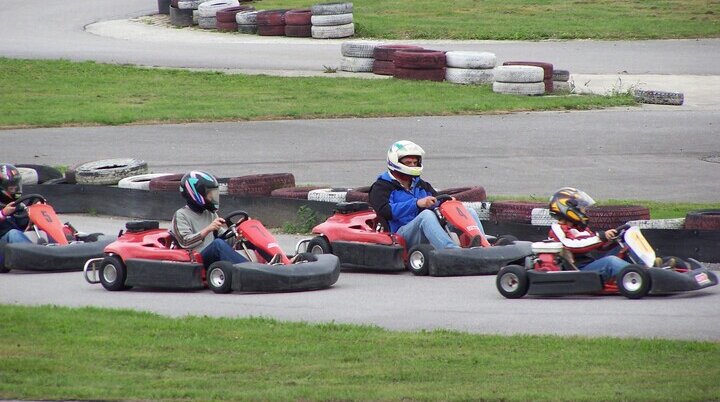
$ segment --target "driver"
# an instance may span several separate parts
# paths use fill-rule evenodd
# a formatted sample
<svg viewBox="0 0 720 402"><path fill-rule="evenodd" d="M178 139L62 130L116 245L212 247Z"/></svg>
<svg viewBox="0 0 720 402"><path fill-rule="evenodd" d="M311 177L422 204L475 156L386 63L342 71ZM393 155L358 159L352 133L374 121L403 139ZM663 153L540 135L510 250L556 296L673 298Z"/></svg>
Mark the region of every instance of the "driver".
<svg viewBox="0 0 720 402"><path fill-rule="evenodd" d="M369 199L371 205L378 215L386 220L389 225L390 232L400 234L406 241L408 249L418 244L430 242L435 249L459 248L443 228L434 212L430 208L437 203L437 192L429 183L420 178L423 168L423 159L425 152L420 146L410 141L403 140L393 143L387 153L387 171L381 174L370 188ZM470 246L475 247L480 245L482 238L478 235L471 240ZM470 208L470 212L482 232L483 229L476 212Z"/></svg>
<svg viewBox="0 0 720 402"><path fill-rule="evenodd" d="M596 233L588 228L589 219L586 213L587 207L594 205L595 201L586 193L577 189L569 187L560 188L550 199L549 204L550 215L559 221L552 224L549 233L549 238L562 243L564 248L571 252L576 266L580 271L597 271L605 282L614 277L630 263L614 255L617 250L610 249L617 236L617 231L613 229ZM603 251L603 257L594 260L588 253L596 250Z"/></svg>
<svg viewBox="0 0 720 402"><path fill-rule="evenodd" d="M13 243L29 243L31 242L23 233L29 224L29 219L24 209L18 211L18 206L14 203L22 196L22 179L17 168L10 164L0 164L0 269L2 269L4 260L4 244Z"/></svg>
<svg viewBox="0 0 720 402"><path fill-rule="evenodd" d="M215 233L225 226L225 220L219 217L216 211L219 206L219 187L217 179L210 174L200 171L191 171L183 176L180 182L180 192L186 201L186 206L176 211L172 219L170 231L177 240L182 248L198 251L201 255L206 268L216 261L229 261L234 264L248 261L239 254L225 241L216 237Z"/></svg>

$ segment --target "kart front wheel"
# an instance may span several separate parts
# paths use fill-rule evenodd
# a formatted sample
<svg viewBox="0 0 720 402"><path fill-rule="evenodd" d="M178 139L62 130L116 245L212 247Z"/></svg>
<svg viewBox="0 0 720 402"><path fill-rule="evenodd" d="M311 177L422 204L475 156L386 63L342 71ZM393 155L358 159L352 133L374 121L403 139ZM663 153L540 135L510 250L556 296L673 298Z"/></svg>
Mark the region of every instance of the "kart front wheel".
<svg viewBox="0 0 720 402"><path fill-rule="evenodd" d="M321 236L317 236L309 241L307 245L307 249L306 249L308 253L316 254L331 254L332 250L329 241L325 237Z"/></svg>
<svg viewBox="0 0 720 402"><path fill-rule="evenodd" d="M517 265L509 265L501 269L496 278L496 286L499 292L505 297L511 299L522 298L528 292L529 282L527 272L524 267Z"/></svg>
<svg viewBox="0 0 720 402"><path fill-rule="evenodd" d="M125 285L127 274L127 270L124 264L120 258L114 255L104 257L100 267L100 282L105 289L111 291L120 291L130 289L130 287Z"/></svg>
<svg viewBox="0 0 720 402"><path fill-rule="evenodd" d="M231 292L232 276L232 263L225 261L218 261L212 264L211 264L207 271L206 277L208 286L214 293L221 294L225 294Z"/></svg>
<svg viewBox="0 0 720 402"><path fill-rule="evenodd" d="M409 270L416 276L426 276L429 274L430 258L430 254L431 250L434 250L433 246L426 244L420 244L411 248L408 254L408 260L407 265Z"/></svg>
<svg viewBox="0 0 720 402"><path fill-rule="evenodd" d="M617 278L617 283L620 293L626 297L632 299L640 299L648 294L651 286L651 279L646 267L634 265L629 265L620 271Z"/></svg>

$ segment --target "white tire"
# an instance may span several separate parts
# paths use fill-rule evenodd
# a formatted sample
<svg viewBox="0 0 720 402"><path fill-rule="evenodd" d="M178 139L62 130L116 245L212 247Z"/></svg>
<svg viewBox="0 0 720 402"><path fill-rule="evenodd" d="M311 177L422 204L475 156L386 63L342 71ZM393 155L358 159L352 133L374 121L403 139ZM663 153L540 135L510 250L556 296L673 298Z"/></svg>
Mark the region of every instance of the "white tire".
<svg viewBox="0 0 720 402"><path fill-rule="evenodd" d="M450 51L446 53L446 61L447 67L471 69L491 69L495 67L497 63L497 59L495 53L485 52L459 51Z"/></svg>
<svg viewBox="0 0 720 402"><path fill-rule="evenodd" d="M346 2L344 3L324 3L312 5L311 8L312 15L327 15L348 14L353 12L353 3Z"/></svg>
<svg viewBox="0 0 720 402"><path fill-rule="evenodd" d="M333 26L312 26L311 33L313 38L322 39L342 38L349 37L354 35L354 23L349 24Z"/></svg>
<svg viewBox="0 0 720 402"><path fill-rule="evenodd" d="M215 17L199 17L198 20L198 26L203 29L215 29L216 27L216 22L217 22Z"/></svg>
<svg viewBox="0 0 720 402"><path fill-rule="evenodd" d="M372 72L373 68L374 58L345 57L343 56L340 66L340 71L357 72Z"/></svg>
<svg viewBox="0 0 720 402"><path fill-rule="evenodd" d="M667 230L683 229L685 220L685 218L676 218L674 219L663 219L641 220L629 221L626 223L632 226L637 226L641 229L669 229Z"/></svg>
<svg viewBox="0 0 720 402"><path fill-rule="evenodd" d="M242 11L236 14L236 23L239 25L257 25L256 16L257 18L257 13L265 10L259 10L255 11Z"/></svg>
<svg viewBox="0 0 720 402"><path fill-rule="evenodd" d="M192 19L193 26L194 25L198 25L199 15L199 14L198 10L193 10Z"/></svg>
<svg viewBox="0 0 720 402"><path fill-rule="evenodd" d="M178 1L178 9L188 9L197 10L199 6L203 1L204 0L187 0L183 1Z"/></svg>
<svg viewBox="0 0 720 402"><path fill-rule="evenodd" d="M494 69L495 82L514 83L543 83L544 71L541 67L531 66L513 65L511 66L499 66Z"/></svg>
<svg viewBox="0 0 720 402"><path fill-rule="evenodd" d="M463 205L468 209L474 209L478 216L481 221L486 221L490 220L490 208L491 202L463 202Z"/></svg>
<svg viewBox="0 0 720 402"><path fill-rule="evenodd" d="M508 94L523 95L543 95L545 92L545 87L543 82L533 83L513 83L497 82L497 81L493 83L493 91L496 93Z"/></svg>
<svg viewBox="0 0 720 402"><path fill-rule="evenodd" d="M341 44L341 52L342 56L348 57L365 58L373 58L374 49L379 46L383 45L383 42L373 41L348 41Z"/></svg>
<svg viewBox="0 0 720 402"><path fill-rule="evenodd" d="M446 74L445 79L449 82L459 84L485 84L492 83L494 79L493 69L478 69L456 68L446 68Z"/></svg>
<svg viewBox="0 0 720 402"><path fill-rule="evenodd" d="M319 26L328 26L343 25L348 24L353 22L353 14L348 14L326 15L311 15L311 24Z"/></svg>
<svg viewBox="0 0 720 402"><path fill-rule="evenodd" d="M315 201L319 201L330 202L334 203L345 202L347 193L347 190L343 189L337 189L328 188L324 189L311 190L308 194L308 200Z"/></svg>
<svg viewBox="0 0 720 402"><path fill-rule="evenodd" d="M108 185L115 185L122 179L128 177L148 173L148 167L146 162L141 160L128 158L122 158L120 159L108 159L89 162L83 164L77 167L75 171L75 176L77 184Z"/></svg>
<svg viewBox="0 0 720 402"><path fill-rule="evenodd" d="M131 176L121 179L117 184L119 188L133 189L149 191L149 183L151 179L164 176L171 175L171 173L153 173L151 174L146 174Z"/></svg>
<svg viewBox="0 0 720 402"><path fill-rule="evenodd" d="M531 224L537 226L549 226L558 221L551 216L550 217L549 209L545 208L534 208L531 212Z"/></svg>
<svg viewBox="0 0 720 402"><path fill-rule="evenodd" d="M224 8L235 7L240 5L238 0L211 0L203 2L197 7L199 12L199 17L202 18L212 17L215 18L217 11L224 9Z"/></svg>
<svg viewBox="0 0 720 402"><path fill-rule="evenodd" d="M636 101L640 103L667 105L674 105L678 106L684 104L684 94L679 92L671 92L647 90L636 89L633 93L633 96Z"/></svg>
<svg viewBox="0 0 720 402"><path fill-rule="evenodd" d="M36 170L31 168L17 167L17 169L20 175L23 185L33 185L38 184L38 174Z"/></svg>

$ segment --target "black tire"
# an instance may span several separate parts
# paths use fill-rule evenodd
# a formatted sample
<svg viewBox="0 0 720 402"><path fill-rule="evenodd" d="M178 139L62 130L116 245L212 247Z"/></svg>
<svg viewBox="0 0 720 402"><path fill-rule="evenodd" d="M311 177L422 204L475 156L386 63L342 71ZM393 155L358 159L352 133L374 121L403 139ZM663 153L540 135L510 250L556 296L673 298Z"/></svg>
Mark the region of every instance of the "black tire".
<svg viewBox="0 0 720 402"><path fill-rule="evenodd" d="M502 235L498 237L496 241L493 245L496 246L501 246L510 245L519 240L518 238L512 235Z"/></svg>
<svg viewBox="0 0 720 402"><path fill-rule="evenodd" d="M119 257L113 255L105 257L100 266L100 280L103 287L110 291L120 291L130 289L130 287L125 285L125 281L127 276L127 271L125 265Z"/></svg>
<svg viewBox="0 0 720 402"><path fill-rule="evenodd" d="M429 274L430 260L430 252L435 249L430 244L420 244L411 248L408 254L408 258L407 267L410 272L417 276L426 276Z"/></svg>
<svg viewBox="0 0 720 402"><path fill-rule="evenodd" d="M626 267L618 274L617 281L617 285L619 290L622 295L630 299L639 299L647 295L651 287L651 278L646 268L641 266L631 265Z"/></svg>
<svg viewBox="0 0 720 402"><path fill-rule="evenodd" d="M295 256L294 259L293 263L298 264L296 263L314 262L318 261L318 259L316 255L312 253L306 252L304 253L300 253Z"/></svg>
<svg viewBox="0 0 720 402"><path fill-rule="evenodd" d="M15 164L16 167L21 167L33 169L37 172L38 178L38 184L42 184L50 180L55 180L64 178L63 174L57 169L51 166L46 165L30 164Z"/></svg>
<svg viewBox="0 0 720 402"><path fill-rule="evenodd" d="M509 265L501 269L496 278L496 286L499 292L505 297L511 299L521 298L527 294L529 283L527 271L524 267L517 265Z"/></svg>
<svg viewBox="0 0 720 402"><path fill-rule="evenodd" d="M331 246L329 242L325 237L321 236L317 236L309 241L307 245L307 252L315 255L322 254L331 254L332 250Z"/></svg>
<svg viewBox="0 0 720 402"><path fill-rule="evenodd" d="M233 264L228 261L217 261L208 268L206 277L208 286L214 293L221 294L225 294L231 292L232 288L232 274Z"/></svg>
<svg viewBox="0 0 720 402"><path fill-rule="evenodd" d="M10 272L10 269L5 267L4 265L2 266L0 266L0 273L6 273Z"/></svg>

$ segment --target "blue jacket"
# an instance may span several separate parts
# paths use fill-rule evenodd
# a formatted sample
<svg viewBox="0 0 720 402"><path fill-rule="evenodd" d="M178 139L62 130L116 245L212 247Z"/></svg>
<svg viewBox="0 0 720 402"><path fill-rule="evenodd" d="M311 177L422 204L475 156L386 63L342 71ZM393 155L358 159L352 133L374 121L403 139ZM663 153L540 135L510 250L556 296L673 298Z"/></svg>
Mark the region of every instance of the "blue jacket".
<svg viewBox="0 0 720 402"><path fill-rule="evenodd" d="M371 205L379 217L383 218L389 225L390 232L394 233L401 227L413 220L422 210L417 205L417 200L429 196L435 196L437 193L431 185L418 177L413 178L410 190L406 190L396 179L391 176L389 172L385 172L378 177L375 183L371 186L369 194L369 200Z"/></svg>

